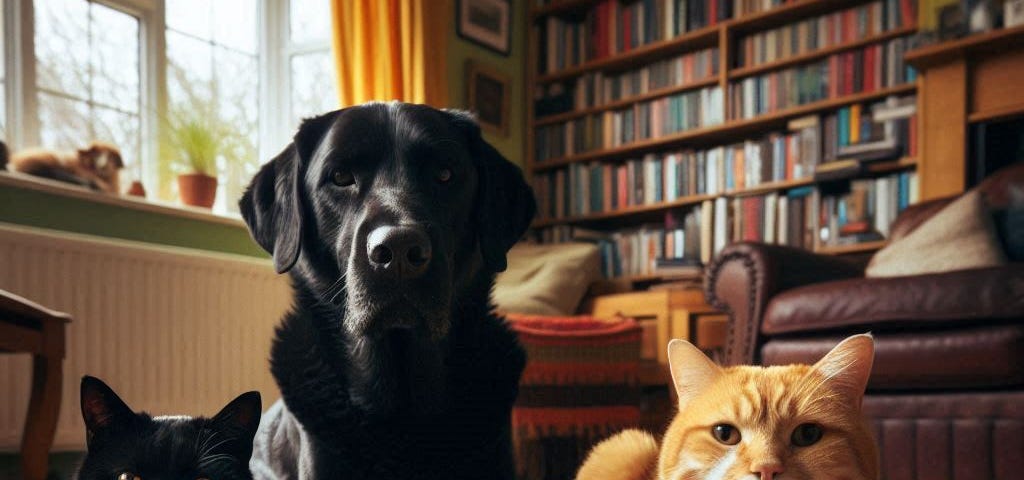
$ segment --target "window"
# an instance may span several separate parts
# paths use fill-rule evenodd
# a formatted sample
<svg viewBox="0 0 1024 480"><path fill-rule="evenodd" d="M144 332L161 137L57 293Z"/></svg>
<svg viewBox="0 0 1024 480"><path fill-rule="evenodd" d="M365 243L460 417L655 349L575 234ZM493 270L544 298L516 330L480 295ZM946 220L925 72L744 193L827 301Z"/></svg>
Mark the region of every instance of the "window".
<svg viewBox="0 0 1024 480"><path fill-rule="evenodd" d="M110 7L86 0L48 0L35 3L36 102L38 110L39 144L54 148L77 148L94 139L118 145L127 163L137 163L141 157L141 76L139 60L140 44L140 26L138 18Z"/></svg>
<svg viewBox="0 0 1024 480"><path fill-rule="evenodd" d="M121 181L142 180L150 197L172 201L176 200L176 173L185 173L189 167L158 146L162 130L175 115L198 112L216 122L226 139L215 164L219 185L214 211L221 213L233 212L246 184L262 162L279 151L291 137L300 119L337 108L331 41L329 0L24 0L4 3L0 10L0 137L15 149L37 146L64 149L77 148L95 139L112 143L121 148L127 166Z"/></svg>
<svg viewBox="0 0 1024 480"><path fill-rule="evenodd" d="M168 115L193 115L198 111L213 118L225 131L226 149L217 157L217 175L220 183L215 209L221 211L237 211L236 202L243 192L245 185L261 164L258 153L259 111L259 66L257 31L257 0L166 0L166 36ZM162 195L167 193L172 165L161 165Z"/></svg>
<svg viewBox="0 0 1024 480"><path fill-rule="evenodd" d="M297 125L304 118L337 109L337 98L335 76L330 47L331 24L329 3L324 0L291 0L289 7L289 35L287 52L289 92L289 118L292 125Z"/></svg>

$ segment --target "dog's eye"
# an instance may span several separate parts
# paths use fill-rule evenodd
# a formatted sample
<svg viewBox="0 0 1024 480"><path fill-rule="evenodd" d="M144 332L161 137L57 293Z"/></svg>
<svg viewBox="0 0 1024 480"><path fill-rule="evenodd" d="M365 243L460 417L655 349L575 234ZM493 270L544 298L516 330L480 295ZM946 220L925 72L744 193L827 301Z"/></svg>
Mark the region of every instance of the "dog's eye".
<svg viewBox="0 0 1024 480"><path fill-rule="evenodd" d="M124 472L119 474L116 478L116 480L143 480L138 476L130 472Z"/></svg>
<svg viewBox="0 0 1024 480"><path fill-rule="evenodd" d="M453 171L449 168L442 168L437 171L436 175L438 181L442 183L446 183L450 181L453 175Z"/></svg>
<svg viewBox="0 0 1024 480"><path fill-rule="evenodd" d="M349 172L337 171L337 170L332 173L332 183L337 186L344 187L353 185L355 183L355 179L353 174Z"/></svg>

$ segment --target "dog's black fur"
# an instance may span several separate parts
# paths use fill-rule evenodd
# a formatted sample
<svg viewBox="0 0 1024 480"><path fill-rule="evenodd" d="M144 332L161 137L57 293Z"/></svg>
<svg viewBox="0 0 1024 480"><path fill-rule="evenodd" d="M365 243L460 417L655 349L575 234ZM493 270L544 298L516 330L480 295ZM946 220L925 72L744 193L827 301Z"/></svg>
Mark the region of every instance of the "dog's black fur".
<svg viewBox="0 0 1024 480"><path fill-rule="evenodd" d="M482 139L476 123L468 114L400 103L377 103L340 110L304 122L291 145L258 173L239 205L255 240L272 254L278 272L291 272L296 304L278 329L270 363L287 409L307 434L315 478L376 479L484 479L513 477L509 416L526 356L503 320L493 314L489 296L496 272L504 270L506 252L526 231L536 209L533 197L519 170ZM368 259L366 235L380 225L413 225L427 233L432 254L423 276L404 280L373 269Z"/></svg>

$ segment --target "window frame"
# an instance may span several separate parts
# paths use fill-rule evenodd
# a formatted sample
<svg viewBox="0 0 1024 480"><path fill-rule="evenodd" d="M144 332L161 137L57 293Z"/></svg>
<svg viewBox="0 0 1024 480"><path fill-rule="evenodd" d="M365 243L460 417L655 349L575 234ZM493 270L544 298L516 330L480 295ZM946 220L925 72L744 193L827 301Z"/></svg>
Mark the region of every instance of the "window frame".
<svg viewBox="0 0 1024 480"><path fill-rule="evenodd" d="M291 101L289 64L292 56L305 53L331 51L330 39L294 44L290 42L289 0L256 0L257 12L259 104L258 151L260 163L264 163L290 142L296 126L290 124ZM149 186L158 179L159 118L168 108L165 0L90 0L135 17L139 20L140 110L140 143L141 180ZM3 64L6 74L2 93L5 97L6 108L3 113L7 132L6 142L11 150L36 146L40 141L39 109L37 100L34 9L36 0L3 1L3 29L4 41Z"/></svg>

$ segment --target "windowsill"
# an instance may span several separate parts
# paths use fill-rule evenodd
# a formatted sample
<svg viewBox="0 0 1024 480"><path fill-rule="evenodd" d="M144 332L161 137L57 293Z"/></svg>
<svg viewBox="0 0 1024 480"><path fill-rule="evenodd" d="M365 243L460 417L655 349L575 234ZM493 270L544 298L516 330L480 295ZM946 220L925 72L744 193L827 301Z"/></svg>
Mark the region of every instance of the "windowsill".
<svg viewBox="0 0 1024 480"><path fill-rule="evenodd" d="M245 228L245 225L240 216L219 214L201 208L185 206L125 195L113 195L95 191L61 182L41 178L16 172L0 171L0 187L11 187L32 190L77 199L170 216L186 218L220 224Z"/></svg>

